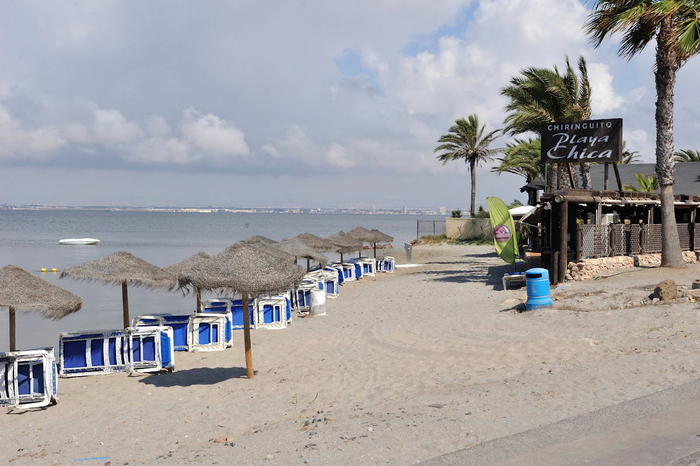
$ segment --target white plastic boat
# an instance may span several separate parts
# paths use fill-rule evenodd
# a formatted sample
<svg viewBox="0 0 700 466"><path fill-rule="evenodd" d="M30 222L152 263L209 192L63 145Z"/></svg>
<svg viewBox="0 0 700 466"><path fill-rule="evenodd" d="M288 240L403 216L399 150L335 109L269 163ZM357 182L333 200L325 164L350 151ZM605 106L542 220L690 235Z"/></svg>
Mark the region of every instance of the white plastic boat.
<svg viewBox="0 0 700 466"><path fill-rule="evenodd" d="M63 239L59 240L59 244L64 245L95 245L99 244L100 240L93 238L70 238L68 239Z"/></svg>

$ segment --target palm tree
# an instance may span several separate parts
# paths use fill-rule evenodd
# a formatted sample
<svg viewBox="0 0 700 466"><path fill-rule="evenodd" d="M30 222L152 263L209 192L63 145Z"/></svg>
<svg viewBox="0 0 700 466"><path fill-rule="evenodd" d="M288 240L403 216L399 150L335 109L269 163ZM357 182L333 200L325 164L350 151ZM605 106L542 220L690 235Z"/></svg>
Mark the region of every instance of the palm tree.
<svg viewBox="0 0 700 466"><path fill-rule="evenodd" d="M478 115L472 114L466 120L462 118L455 120L455 124L449 128L448 133L441 136L438 141L440 145L434 149L434 153L442 151L436 158L445 164L449 161L463 159L468 165L471 178L471 193L470 214L473 218L475 214L476 182L476 168L481 162L492 159L495 154L502 151L502 149L490 149L489 147L499 136L500 129L485 133L486 125L480 126Z"/></svg>
<svg viewBox="0 0 700 466"><path fill-rule="evenodd" d="M656 192L659 188L657 177L653 175L647 175L639 173L634 175L637 185L629 184L623 186L624 191L645 192Z"/></svg>
<svg viewBox="0 0 700 466"><path fill-rule="evenodd" d="M632 163L636 163L641 161L641 156L638 151L631 151L626 148L626 141L623 141L622 150L622 158L621 163L626 164Z"/></svg>
<svg viewBox="0 0 700 466"><path fill-rule="evenodd" d="M684 265L675 218L673 186L675 162L673 152L673 124L674 90L677 72L688 59L700 52L700 2L696 0L598 0L584 27L597 48L607 36L621 33L619 55L629 59L641 52L652 40L656 39L655 68L654 72L657 97L655 117L656 125L656 172L660 188L662 231L661 266L680 267Z"/></svg>
<svg viewBox="0 0 700 466"><path fill-rule="evenodd" d="M545 167L541 160L541 142L539 138L531 138L524 140L516 138L514 143L507 143L503 158L497 159L501 162L499 166L492 168L492 171L499 174L504 173L512 173L524 177L528 183L538 178L544 179L545 175Z"/></svg>
<svg viewBox="0 0 700 466"><path fill-rule="evenodd" d="M561 74L555 65L553 69L543 68L529 68L522 71L520 76L512 78L509 86L502 89L501 94L511 99L505 109L510 113L506 116L504 132L514 135L530 132L540 133L542 124L553 122L576 121L589 119L591 115L591 89L585 59L581 56L578 62L578 75L571 66L567 55L565 72ZM586 189L590 188L590 172L588 163L581 163L582 187Z"/></svg>
<svg viewBox="0 0 700 466"><path fill-rule="evenodd" d="M700 151L689 149L685 149L674 152L674 158L675 162L700 162Z"/></svg>

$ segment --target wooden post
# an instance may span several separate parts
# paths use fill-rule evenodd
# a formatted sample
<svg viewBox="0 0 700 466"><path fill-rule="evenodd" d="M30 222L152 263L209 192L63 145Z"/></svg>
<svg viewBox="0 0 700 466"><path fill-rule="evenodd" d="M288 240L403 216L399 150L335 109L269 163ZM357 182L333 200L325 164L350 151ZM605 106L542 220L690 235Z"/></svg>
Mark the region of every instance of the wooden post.
<svg viewBox="0 0 700 466"><path fill-rule="evenodd" d="M247 292L243 292L242 295L243 317L244 323L244 337L245 355L247 378L251 379L254 378L254 373L252 355L252 350L250 328L249 303L249 296Z"/></svg>
<svg viewBox="0 0 700 466"><path fill-rule="evenodd" d="M609 256L611 257L615 256L615 248L616 240L615 242L616 236L614 226L614 224L610 224L608 225L609 231L608 237L609 245Z"/></svg>
<svg viewBox="0 0 700 466"><path fill-rule="evenodd" d="M558 279L558 283L564 282L566 277L566 272L568 268L568 254L567 250L568 244L567 238L568 232L568 201L565 201L560 204L560 229L559 256Z"/></svg>
<svg viewBox="0 0 700 466"><path fill-rule="evenodd" d="M615 174L618 187L618 191L622 192L623 190L621 179L618 167L616 162L612 162L614 171Z"/></svg>
<svg viewBox="0 0 700 466"><path fill-rule="evenodd" d="M575 182L571 168L571 166L568 162L566 165L566 167L570 183L571 189L576 189L577 184Z"/></svg>
<svg viewBox="0 0 700 466"><path fill-rule="evenodd" d="M556 164L556 180L555 185L557 190L560 190L561 188L561 164Z"/></svg>
<svg viewBox="0 0 700 466"><path fill-rule="evenodd" d="M194 289L196 290L197 310L198 312L202 310L203 308L202 302L201 299L201 290L198 286Z"/></svg>
<svg viewBox="0 0 700 466"><path fill-rule="evenodd" d="M691 211L690 218L690 249L691 251L695 251L695 228L696 214L696 210L694 207Z"/></svg>
<svg viewBox="0 0 700 466"><path fill-rule="evenodd" d="M16 312L14 307L10 306L9 309L9 341L10 345L9 350L12 351L16 351Z"/></svg>
<svg viewBox="0 0 700 466"><path fill-rule="evenodd" d="M416 220L416 239L419 239L419 228L420 220Z"/></svg>
<svg viewBox="0 0 700 466"><path fill-rule="evenodd" d="M580 262L582 260L583 248L583 225L579 223L576 223L576 237L575 235L576 241L576 256L575 258L576 262Z"/></svg>
<svg viewBox="0 0 700 466"><path fill-rule="evenodd" d="M126 280L121 282L122 290L123 312L123 322L124 328L130 327L130 317L128 299L128 286Z"/></svg>
<svg viewBox="0 0 700 466"><path fill-rule="evenodd" d="M604 177L603 190L607 191L608 189L609 191L609 162L605 162L604 165Z"/></svg>
<svg viewBox="0 0 700 466"><path fill-rule="evenodd" d="M642 226L641 224L640 239L640 255L642 255L646 254L646 253L647 230L648 226L644 224Z"/></svg>

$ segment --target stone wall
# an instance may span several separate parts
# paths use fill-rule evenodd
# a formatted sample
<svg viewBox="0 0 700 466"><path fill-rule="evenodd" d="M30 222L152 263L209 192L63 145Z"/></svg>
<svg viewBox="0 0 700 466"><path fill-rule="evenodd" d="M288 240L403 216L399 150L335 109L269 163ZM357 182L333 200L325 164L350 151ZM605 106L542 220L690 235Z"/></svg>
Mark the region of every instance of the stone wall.
<svg viewBox="0 0 700 466"><path fill-rule="evenodd" d="M648 255L620 256L585 259L579 262L569 262L565 280L572 280L576 281L585 280L608 274L611 270L616 270L637 267L641 267L660 266L661 260L661 254L646 254ZM693 251L683 251L684 261L688 263L693 263L699 260L700 254Z"/></svg>
<svg viewBox="0 0 700 466"><path fill-rule="evenodd" d="M446 234L447 238L456 240L460 239L465 240L491 240L493 235L489 218L446 218Z"/></svg>

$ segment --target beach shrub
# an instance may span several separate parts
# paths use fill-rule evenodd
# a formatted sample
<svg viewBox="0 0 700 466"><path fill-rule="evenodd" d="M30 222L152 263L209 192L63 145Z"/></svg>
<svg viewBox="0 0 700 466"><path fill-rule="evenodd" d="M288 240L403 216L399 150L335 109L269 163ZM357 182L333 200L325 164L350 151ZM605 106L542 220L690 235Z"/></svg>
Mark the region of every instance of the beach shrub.
<svg viewBox="0 0 700 466"><path fill-rule="evenodd" d="M459 209L455 209L457 210L452 210L451 213L452 218L461 218L462 216L462 211Z"/></svg>

